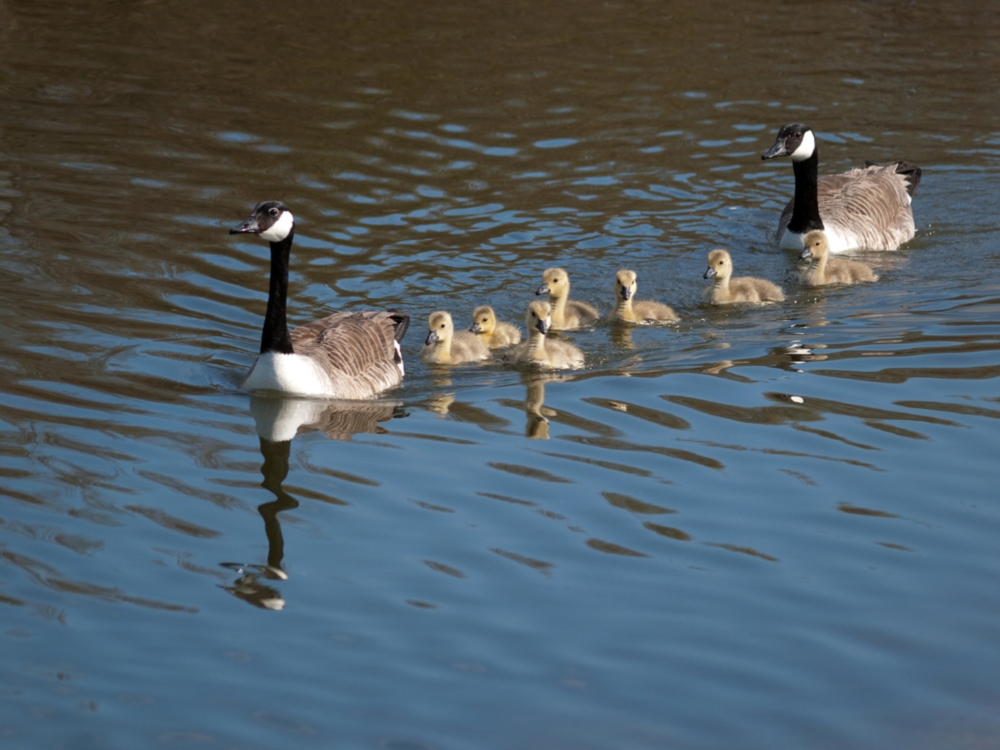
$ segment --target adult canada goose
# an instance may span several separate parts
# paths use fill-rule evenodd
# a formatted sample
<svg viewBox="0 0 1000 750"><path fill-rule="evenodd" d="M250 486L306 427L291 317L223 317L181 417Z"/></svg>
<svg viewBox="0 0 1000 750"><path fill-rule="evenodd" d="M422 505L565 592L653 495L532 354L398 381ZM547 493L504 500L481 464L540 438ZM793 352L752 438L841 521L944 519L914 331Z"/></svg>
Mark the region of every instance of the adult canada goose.
<svg viewBox="0 0 1000 750"><path fill-rule="evenodd" d="M543 301L534 301L529 304L525 319L528 332L528 341L516 345L505 358L510 362L558 369L583 367L584 357L580 349L565 341L554 339L547 339L546 335L551 326L551 305Z"/></svg>
<svg viewBox="0 0 1000 750"><path fill-rule="evenodd" d="M409 324L409 314L396 311L339 312L289 331L286 320L289 257L294 234L294 216L282 202L266 201L258 204L244 222L230 230L230 234L255 234L270 243L271 265L268 302L262 333L260 354L243 383L249 391L275 391L293 395L343 399L365 399L400 383L405 372L399 343Z"/></svg>
<svg viewBox="0 0 1000 750"><path fill-rule="evenodd" d="M467 331L455 331L452 316L447 311L439 311L431 314L428 321L429 332L420 354L421 360L429 364L458 364L483 360L490 356L489 349L473 334Z"/></svg>
<svg viewBox="0 0 1000 750"><path fill-rule="evenodd" d="M521 332L515 325L505 322L498 322L493 308L488 306L480 306L473 311L473 323L469 331L474 334L490 349L504 347L519 343L521 339Z"/></svg>
<svg viewBox="0 0 1000 750"><path fill-rule="evenodd" d="M730 254L722 249L711 250L708 256L708 267L704 275L705 279L713 279L713 285L704 291L711 304L717 305L741 302L749 302L758 303L784 300L784 294L777 285L767 280L751 277L732 278L733 266Z"/></svg>
<svg viewBox="0 0 1000 750"><path fill-rule="evenodd" d="M882 165L866 162L864 169L854 169L841 174L818 177L818 152L813 131L804 124L794 123L782 127L773 146L762 154L762 159L791 156L795 178L795 194L780 216L777 236L781 248L803 250L802 237L811 230L825 230L832 254L859 248L892 251L915 235L915 227L910 203L923 173L916 165L903 161Z"/></svg>
<svg viewBox="0 0 1000 750"><path fill-rule="evenodd" d="M549 268L543 274L543 284L536 290L536 295L548 294L551 305L551 330L564 330L580 328L595 322L599 317L597 310L592 306L586 303L569 300L570 283L567 272L561 268Z"/></svg>
<svg viewBox="0 0 1000 750"><path fill-rule="evenodd" d="M800 256L801 259L810 261L810 265L800 276L801 283L807 286L819 286L829 284L850 284L876 281L878 277L868 265L858 261L841 258L830 258L827 239L823 231L815 230L805 235L803 239L805 246Z"/></svg>
<svg viewBox="0 0 1000 750"><path fill-rule="evenodd" d="M616 275L614 284L615 294L615 307L608 316L609 320L614 320L641 324L678 322L679 318L669 306L658 302L650 301L634 301L633 297L637 288L637 274L631 270L619 270Z"/></svg>

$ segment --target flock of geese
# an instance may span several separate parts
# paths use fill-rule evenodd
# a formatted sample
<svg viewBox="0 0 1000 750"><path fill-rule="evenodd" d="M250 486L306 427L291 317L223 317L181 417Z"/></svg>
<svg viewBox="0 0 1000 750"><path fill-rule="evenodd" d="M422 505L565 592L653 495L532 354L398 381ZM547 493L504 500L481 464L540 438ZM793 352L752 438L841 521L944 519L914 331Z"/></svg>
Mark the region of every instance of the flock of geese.
<svg viewBox="0 0 1000 750"><path fill-rule="evenodd" d="M286 319L289 256L295 229L294 216L281 201L260 202L245 221L229 231L233 234L255 234L271 244L270 287L259 356L242 384L247 390L319 398L366 399L399 384L405 374L400 342L409 325L409 314L395 310L336 313L289 331ZM876 281L877 275L864 263L829 256L856 249L893 250L914 236L915 228L910 204L921 176L920 168L904 160L883 165L866 162L864 168L819 178L816 139L809 127L797 123L784 126L762 158L791 157L796 191L779 218L777 237L780 248L797 250L810 265L800 276L801 283L808 286ZM445 365L484 360L503 348L505 362L549 368L577 368L585 365L582 351L565 340L547 337L549 331L579 329L595 323L601 317L592 305L569 299L570 281L564 268L546 269L536 295L549 298L530 302L525 317L528 336L524 342L516 325L499 321L489 306L475 308L471 329L456 331L451 314L443 310L430 315L421 361ZM711 250L704 278L713 280L705 295L710 304L778 302L785 298L781 288L768 280L733 276L733 259L725 249ZM617 272L614 283L615 305L607 319L630 324L668 324L680 320L671 308L659 302L634 300L637 284L636 272L626 269Z"/></svg>

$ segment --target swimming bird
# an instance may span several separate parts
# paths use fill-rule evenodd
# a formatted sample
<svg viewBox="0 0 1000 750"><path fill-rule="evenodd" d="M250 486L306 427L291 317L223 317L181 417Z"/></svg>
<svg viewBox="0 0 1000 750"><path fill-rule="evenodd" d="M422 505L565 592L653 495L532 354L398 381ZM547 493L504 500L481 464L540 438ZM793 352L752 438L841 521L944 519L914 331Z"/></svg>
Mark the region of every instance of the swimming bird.
<svg viewBox="0 0 1000 750"><path fill-rule="evenodd" d="M466 331L455 331L452 316L447 311L437 311L430 315L428 321L429 332L420 353L421 361L430 364L456 364L479 361L488 358L490 354L489 350L476 335Z"/></svg>
<svg viewBox="0 0 1000 750"><path fill-rule="evenodd" d="M474 334L489 348L500 348L519 343L521 339L521 332L514 324L503 322L498 322L493 307L483 305L476 308L473 313L473 323L469 331Z"/></svg>
<svg viewBox="0 0 1000 750"><path fill-rule="evenodd" d="M801 259L810 261L810 266L800 274L800 282L807 286L819 286L829 284L850 284L875 281L879 278L868 265L858 261L842 258L830 258L827 239L823 231L815 230L805 235L803 239L805 247L800 256Z"/></svg>
<svg viewBox="0 0 1000 750"><path fill-rule="evenodd" d="M584 367L584 356L580 349L568 342L557 339L548 339L546 335L551 327L551 305L543 301L534 301L529 304L525 318L528 334L528 340L517 345L506 356L506 360L520 364L526 364L558 369Z"/></svg>
<svg viewBox="0 0 1000 750"><path fill-rule="evenodd" d="M543 274L543 284L536 290L536 295L548 294L551 305L551 330L564 330L580 328L595 322L599 317L597 310L592 306L586 303L569 300L570 283L567 272L561 268L549 268Z"/></svg>
<svg viewBox="0 0 1000 750"><path fill-rule="evenodd" d="M260 354L242 385L250 391L274 391L301 396L347 399L365 399L399 384L405 372L399 343L409 325L409 315L395 310L336 313L289 331L286 319L289 256L294 235L295 221L288 207L279 201L266 201L258 204L246 220L230 230L230 234L254 234L270 243L271 263L268 303L262 331Z"/></svg>
<svg viewBox="0 0 1000 750"><path fill-rule="evenodd" d="M708 254L708 267L704 275L706 279L713 279L713 285L704 292L711 303L717 305L740 302L750 302L757 303L784 300L784 294L777 285L767 280L751 277L742 277L732 278L733 266L730 254L723 249L715 249Z"/></svg>
<svg viewBox="0 0 1000 750"><path fill-rule="evenodd" d="M633 297L637 288L637 274L631 270L621 270L616 273L614 285L615 293L615 308L608 314L608 319L641 324L678 322L679 318L669 306L658 302L650 301L634 301Z"/></svg>
<svg viewBox="0 0 1000 750"><path fill-rule="evenodd" d="M901 161L880 165L865 161L864 169L854 169L841 174L818 177L818 155L815 136L810 128L799 122L782 127L773 146L761 155L764 160L782 156L791 156L795 178L795 197L787 204L780 217L777 237L781 248L803 250L802 237L811 230L825 230L831 253L839 253L854 249L893 250L914 236L915 228L911 206L912 198L920 181L922 170L912 163Z"/></svg>

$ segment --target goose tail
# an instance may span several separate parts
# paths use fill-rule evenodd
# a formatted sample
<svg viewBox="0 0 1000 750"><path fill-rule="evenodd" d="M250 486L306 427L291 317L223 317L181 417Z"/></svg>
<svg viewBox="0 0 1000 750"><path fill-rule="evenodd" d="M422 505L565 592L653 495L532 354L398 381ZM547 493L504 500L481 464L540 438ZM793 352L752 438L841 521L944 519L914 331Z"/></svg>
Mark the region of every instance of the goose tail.
<svg viewBox="0 0 1000 750"><path fill-rule="evenodd" d="M922 173L922 169L918 166L907 161L899 161L886 164L879 164L865 159L864 164L865 167L878 166L894 166L897 174L903 175L906 180L906 190L911 199L913 198L921 179Z"/></svg>

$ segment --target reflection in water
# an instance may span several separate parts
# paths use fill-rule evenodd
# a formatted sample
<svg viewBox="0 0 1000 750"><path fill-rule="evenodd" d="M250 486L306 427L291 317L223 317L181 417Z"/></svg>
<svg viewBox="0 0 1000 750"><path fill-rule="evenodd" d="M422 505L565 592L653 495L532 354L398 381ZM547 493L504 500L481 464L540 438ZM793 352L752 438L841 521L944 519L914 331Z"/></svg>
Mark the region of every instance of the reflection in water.
<svg viewBox="0 0 1000 750"><path fill-rule="evenodd" d="M264 461L260 469L264 479L261 485L275 495L275 500L258 505L258 510L263 519L268 543L267 565L225 563L221 565L239 573L239 577L224 590L258 607L273 610L284 609L285 602L277 588L267 582L287 580L288 574L283 570L284 542L278 513L298 507L298 501L284 490L282 484L288 474L291 439L301 430L318 430L335 440L349 440L354 434L386 432L378 423L400 415L400 404L391 402L333 402L253 396L249 407L260 439L260 450Z"/></svg>
<svg viewBox="0 0 1000 750"><path fill-rule="evenodd" d="M524 407L527 418L525 434L529 439L549 439L549 417L557 417L557 412L550 408L544 407L545 383L562 379L557 376L541 373L525 373L523 379L526 389Z"/></svg>

